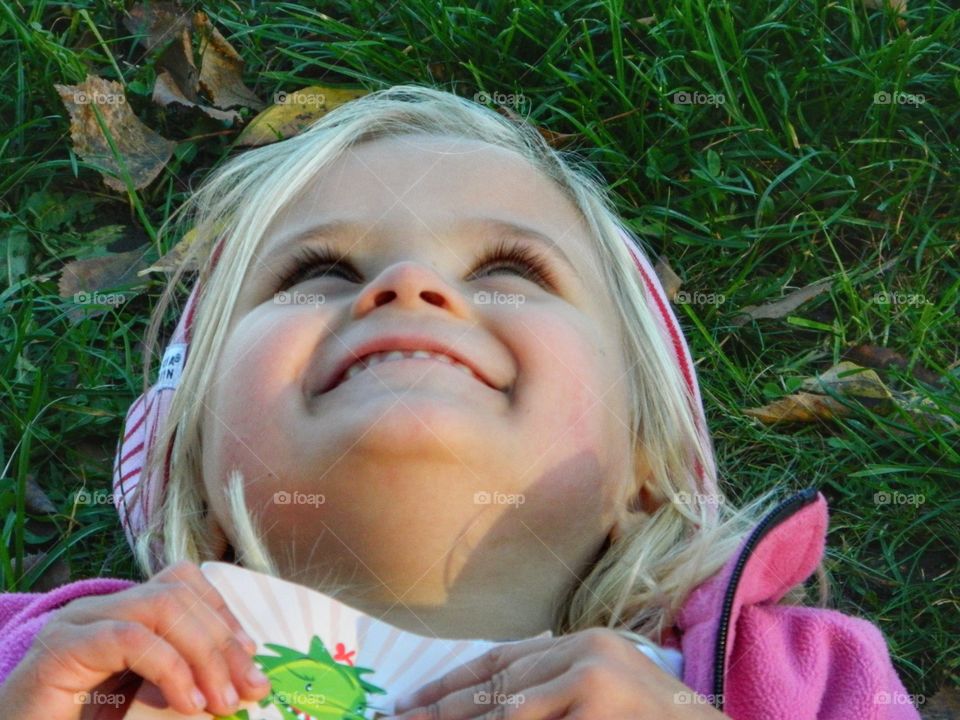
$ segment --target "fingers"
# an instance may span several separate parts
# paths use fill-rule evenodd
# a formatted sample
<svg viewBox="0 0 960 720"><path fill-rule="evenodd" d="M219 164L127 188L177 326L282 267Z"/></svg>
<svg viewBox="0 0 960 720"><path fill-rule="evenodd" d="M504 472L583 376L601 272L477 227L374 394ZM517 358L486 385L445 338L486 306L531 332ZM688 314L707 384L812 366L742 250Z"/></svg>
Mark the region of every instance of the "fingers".
<svg viewBox="0 0 960 720"><path fill-rule="evenodd" d="M163 581L168 582L168 578L172 578L176 581L182 582L196 591L197 596L216 613L226 626L251 653L256 651L256 644L243 629L240 623L229 609L225 600L219 592L209 581L197 565L187 561L182 561L167 568L156 577L159 581L163 575Z"/></svg>
<svg viewBox="0 0 960 720"><path fill-rule="evenodd" d="M508 644L495 646L485 653L453 670L445 675L425 685L411 695L398 701L395 709L399 713L411 708L428 706L455 692L481 684L522 657L550 650L555 650L560 643L564 642L564 638L539 638Z"/></svg>
<svg viewBox="0 0 960 720"><path fill-rule="evenodd" d="M245 648L237 636L240 625L230 612L218 591L209 583L196 566L183 567L179 564L171 570L172 579L156 583L154 602L140 607L146 611L138 619L159 636L165 638L179 650L193 670L197 685L208 700L207 710L217 714L229 714L236 710L240 698L259 699L268 691L268 682L255 683L250 673L251 669L257 672L251 657L255 649L251 644Z"/></svg>
<svg viewBox="0 0 960 720"><path fill-rule="evenodd" d="M93 688L113 674L131 672L148 679L162 689L169 705L182 714L195 714L203 709L206 700L195 686L192 669L178 651L169 643L151 632L139 622L102 620L72 628L60 627L69 632L61 632L55 649L38 654L39 659L31 665L32 674L39 686L45 685L47 690L69 694L73 703L83 702L85 693L76 689L86 687ZM59 686L57 678L70 678L69 685Z"/></svg>
<svg viewBox="0 0 960 720"><path fill-rule="evenodd" d="M248 665L252 664L249 654L211 609L189 591L158 590L155 597L144 609L149 608L150 612L136 615L136 619L155 635L175 646L192 670L196 683L209 702L208 709L217 714L229 714L235 710L241 692L248 689L244 677Z"/></svg>
<svg viewBox="0 0 960 720"><path fill-rule="evenodd" d="M246 647L236 634L242 629L219 593L194 563L182 562L166 568L141 586L125 592L123 598L85 598L72 603L61 619L81 628L110 618L141 625L146 633L173 647L192 675L192 682L206 699L204 709L214 714L229 715L237 709L240 699L258 700L269 692L269 684L256 667L251 657L256 647L248 638ZM167 696L167 688L157 682L170 704L174 705L174 698ZM262 682L256 683L250 671L260 675ZM193 701L181 695L178 701L182 703Z"/></svg>
<svg viewBox="0 0 960 720"><path fill-rule="evenodd" d="M116 667L110 669L116 672L127 668L158 686L171 706L180 712L195 713L201 710L209 703L194 682L194 673L182 654L175 649L172 644L151 632L141 624L105 621L91 625L91 631L102 632L105 641L120 649L120 661Z"/></svg>
<svg viewBox="0 0 960 720"><path fill-rule="evenodd" d="M546 718L561 710L567 700L565 695L557 694L555 681L570 667L570 660L563 652L543 650L523 656L486 679L481 679L470 686L450 693L399 715L402 720L413 720L417 718L442 718L446 720L464 720L489 716L503 719ZM398 702L396 710L402 712ZM404 708L412 707L405 703Z"/></svg>

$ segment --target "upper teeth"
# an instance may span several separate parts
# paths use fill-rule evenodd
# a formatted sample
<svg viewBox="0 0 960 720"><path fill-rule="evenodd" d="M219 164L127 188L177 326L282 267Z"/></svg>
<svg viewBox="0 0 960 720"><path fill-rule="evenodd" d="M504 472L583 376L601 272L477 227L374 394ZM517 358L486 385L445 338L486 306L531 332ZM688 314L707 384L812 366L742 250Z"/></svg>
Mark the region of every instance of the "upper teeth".
<svg viewBox="0 0 960 720"><path fill-rule="evenodd" d="M456 360L442 353L422 350L408 351L396 351L373 353L362 358L349 367L344 375L344 380L348 380L365 368L387 361L405 358L432 358L444 362L460 369L469 374L478 380L482 380L472 369Z"/></svg>

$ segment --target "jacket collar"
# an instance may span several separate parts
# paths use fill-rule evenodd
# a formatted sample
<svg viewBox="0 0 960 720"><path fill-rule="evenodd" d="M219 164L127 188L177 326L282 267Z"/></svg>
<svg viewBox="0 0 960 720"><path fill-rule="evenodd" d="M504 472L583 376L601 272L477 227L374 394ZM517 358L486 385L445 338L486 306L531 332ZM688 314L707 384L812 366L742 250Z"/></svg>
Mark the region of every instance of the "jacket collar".
<svg viewBox="0 0 960 720"><path fill-rule="evenodd" d="M778 602L789 590L809 578L823 557L828 519L826 499L814 488L807 488L784 500L761 520L719 572L700 585L688 596L678 615L676 625L681 634L681 645L684 658L683 682L698 692L707 695L715 705L721 708L726 666L735 638L737 620L744 605Z"/></svg>

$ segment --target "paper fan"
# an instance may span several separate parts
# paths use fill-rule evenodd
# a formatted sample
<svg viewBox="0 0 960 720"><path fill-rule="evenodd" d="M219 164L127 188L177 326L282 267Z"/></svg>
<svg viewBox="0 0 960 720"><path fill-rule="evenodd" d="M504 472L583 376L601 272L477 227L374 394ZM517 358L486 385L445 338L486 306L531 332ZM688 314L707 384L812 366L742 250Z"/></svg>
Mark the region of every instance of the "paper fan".
<svg viewBox="0 0 960 720"><path fill-rule="evenodd" d="M439 639L406 632L309 588L227 563L205 561L200 568L212 585L218 589L233 614L258 645L254 660L271 681L271 693L262 702L244 702L230 720L362 720L393 713L396 700L503 642ZM146 683L135 697L124 720L170 720L186 718L206 719L217 717L205 712L187 716L155 705L165 705L156 687ZM550 636L549 630L538 637Z"/></svg>

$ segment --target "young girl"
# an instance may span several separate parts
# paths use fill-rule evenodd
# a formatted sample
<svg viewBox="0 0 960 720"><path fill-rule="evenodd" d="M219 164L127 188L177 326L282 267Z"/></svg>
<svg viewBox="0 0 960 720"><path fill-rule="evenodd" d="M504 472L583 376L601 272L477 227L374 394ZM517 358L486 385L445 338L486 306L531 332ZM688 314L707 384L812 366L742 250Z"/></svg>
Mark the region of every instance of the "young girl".
<svg viewBox="0 0 960 720"><path fill-rule="evenodd" d="M343 105L296 137L244 153L225 164L190 200L200 272L154 384L130 407L115 469L115 502L147 582L100 579L77 581L45 594L10 594L0 599L0 704L11 718L120 717L140 682L150 682L178 712L226 714L268 692L251 659L255 649L196 563L218 558L308 585L406 630L429 636L514 640L422 689L394 710L404 718L544 720L582 718L917 718L876 626L831 610L794 605L823 558L827 519L824 496L809 488L770 508L770 494L736 511L720 492L691 358L667 299L643 253L614 213L598 179L551 149L536 131L449 93L402 85ZM155 332L182 269L170 284L150 327L145 383Z"/></svg>

